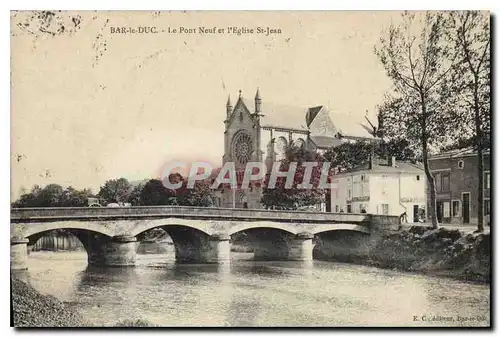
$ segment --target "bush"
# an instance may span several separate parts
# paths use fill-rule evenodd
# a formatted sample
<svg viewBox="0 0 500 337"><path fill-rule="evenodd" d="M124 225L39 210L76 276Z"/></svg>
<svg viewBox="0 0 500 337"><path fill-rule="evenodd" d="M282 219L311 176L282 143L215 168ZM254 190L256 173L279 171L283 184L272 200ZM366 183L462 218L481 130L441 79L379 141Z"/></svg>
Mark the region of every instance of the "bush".
<svg viewBox="0 0 500 337"><path fill-rule="evenodd" d="M155 325L144 319L138 319L134 320L126 319L116 324L115 327L154 327Z"/></svg>

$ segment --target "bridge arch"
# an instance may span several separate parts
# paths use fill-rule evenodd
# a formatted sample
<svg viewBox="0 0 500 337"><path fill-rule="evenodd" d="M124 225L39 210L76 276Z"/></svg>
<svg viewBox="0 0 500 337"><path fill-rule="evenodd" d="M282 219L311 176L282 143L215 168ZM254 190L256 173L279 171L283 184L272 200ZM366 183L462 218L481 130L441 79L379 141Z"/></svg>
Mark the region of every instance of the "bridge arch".
<svg viewBox="0 0 500 337"><path fill-rule="evenodd" d="M100 246L104 244L110 240L112 236L105 235L101 233L91 230L87 229L71 228L58 228L65 230L69 234L77 238L82 244L84 249L88 256L100 250ZM33 234L26 236L29 241L27 246L34 246L39 239L53 231L58 229L49 229L45 231L39 231Z"/></svg>
<svg viewBox="0 0 500 337"><path fill-rule="evenodd" d="M244 231L251 229L260 229L258 228L267 229L276 229L294 235L299 234L297 233L301 231L297 227L292 224L288 224L272 222L243 222L231 227L228 233L230 235L236 234L236 233Z"/></svg>
<svg viewBox="0 0 500 337"><path fill-rule="evenodd" d="M132 236L137 236L151 229L163 227L167 228L170 226L181 226L202 232L207 235L211 235L214 234L209 221L174 218L169 218L167 219L161 219L138 221L136 224L130 231L128 234Z"/></svg>
<svg viewBox="0 0 500 337"><path fill-rule="evenodd" d="M368 234L370 234L370 229L365 226L358 225L354 224L345 224L339 223L341 224L337 224L333 225L331 224L319 225L315 226L311 233L315 235L317 235L323 233L334 231L350 231L363 233Z"/></svg>
<svg viewBox="0 0 500 337"><path fill-rule="evenodd" d="M27 239L24 248L17 246L14 250L18 250L20 265L23 269L28 258L28 247L33 247L41 237L55 230L64 230L78 239L82 244L87 256L88 263L92 264L105 254L106 248L110 243L114 235L113 231L103 224L98 222L72 221L58 221L56 222L20 223L14 224L11 236L11 242L17 242L18 238Z"/></svg>
<svg viewBox="0 0 500 337"><path fill-rule="evenodd" d="M91 221L92 222L76 221L56 221L58 222L35 223L20 224L16 224L15 227L19 227L13 232L26 238L27 238L40 233L58 229L77 230L93 232L110 237L114 236L114 231L111 230L106 226L100 223Z"/></svg>
<svg viewBox="0 0 500 337"><path fill-rule="evenodd" d="M254 255L254 260L287 260L290 256L292 247L294 244L294 239L299 231L293 224L269 222L244 222L236 225L230 229L229 233L232 243L238 245L242 245L245 249L250 248Z"/></svg>
<svg viewBox="0 0 500 337"><path fill-rule="evenodd" d="M164 230L172 240L175 248L175 257L176 261L181 263L204 262L210 259L212 253L211 248L211 232L206 225L200 221L196 221L183 219L166 219L162 220L154 220L138 224L130 233L137 237L138 241L142 241L143 234L153 229L160 228Z"/></svg>

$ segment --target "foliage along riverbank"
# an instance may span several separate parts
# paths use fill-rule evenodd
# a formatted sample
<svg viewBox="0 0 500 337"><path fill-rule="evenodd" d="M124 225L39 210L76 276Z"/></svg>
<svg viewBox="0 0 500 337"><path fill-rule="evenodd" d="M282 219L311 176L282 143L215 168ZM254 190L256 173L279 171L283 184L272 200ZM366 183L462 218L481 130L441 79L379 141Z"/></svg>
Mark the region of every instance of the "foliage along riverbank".
<svg viewBox="0 0 500 337"><path fill-rule="evenodd" d="M365 238L351 237L334 240L320 240L317 244L315 255L317 259L343 262L347 262L384 268L442 276L446 276L469 281L490 282L491 278L490 262L491 256L491 237L489 233L464 233L457 230L452 230L443 228L433 229L417 226Z"/></svg>
<svg viewBox="0 0 500 337"><path fill-rule="evenodd" d="M89 323L75 310L71 308L53 296L41 294L28 284L12 276L11 281L11 306L13 322L13 326L21 328L50 327L96 327ZM127 319L117 323L114 327L152 327L153 325L147 321L142 319L133 320Z"/></svg>

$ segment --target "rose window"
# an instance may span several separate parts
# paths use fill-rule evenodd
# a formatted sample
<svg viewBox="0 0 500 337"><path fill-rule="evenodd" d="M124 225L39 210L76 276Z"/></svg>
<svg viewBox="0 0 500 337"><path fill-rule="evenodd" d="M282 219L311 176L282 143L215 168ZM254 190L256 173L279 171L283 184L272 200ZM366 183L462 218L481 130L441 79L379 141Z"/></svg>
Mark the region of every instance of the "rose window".
<svg viewBox="0 0 500 337"><path fill-rule="evenodd" d="M239 132L233 139L232 151L234 160L239 164L245 164L251 159L252 151L252 140L250 135L244 132Z"/></svg>

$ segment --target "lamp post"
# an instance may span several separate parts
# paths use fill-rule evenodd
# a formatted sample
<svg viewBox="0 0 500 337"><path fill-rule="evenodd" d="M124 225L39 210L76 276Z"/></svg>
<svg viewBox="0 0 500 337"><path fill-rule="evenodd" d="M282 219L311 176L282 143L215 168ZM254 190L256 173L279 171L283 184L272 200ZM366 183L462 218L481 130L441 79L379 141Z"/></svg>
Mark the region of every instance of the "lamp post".
<svg viewBox="0 0 500 337"><path fill-rule="evenodd" d="M233 194L232 198L233 202L233 208L237 208L235 207L236 201L235 203L236 195L236 189L234 186L232 189Z"/></svg>

